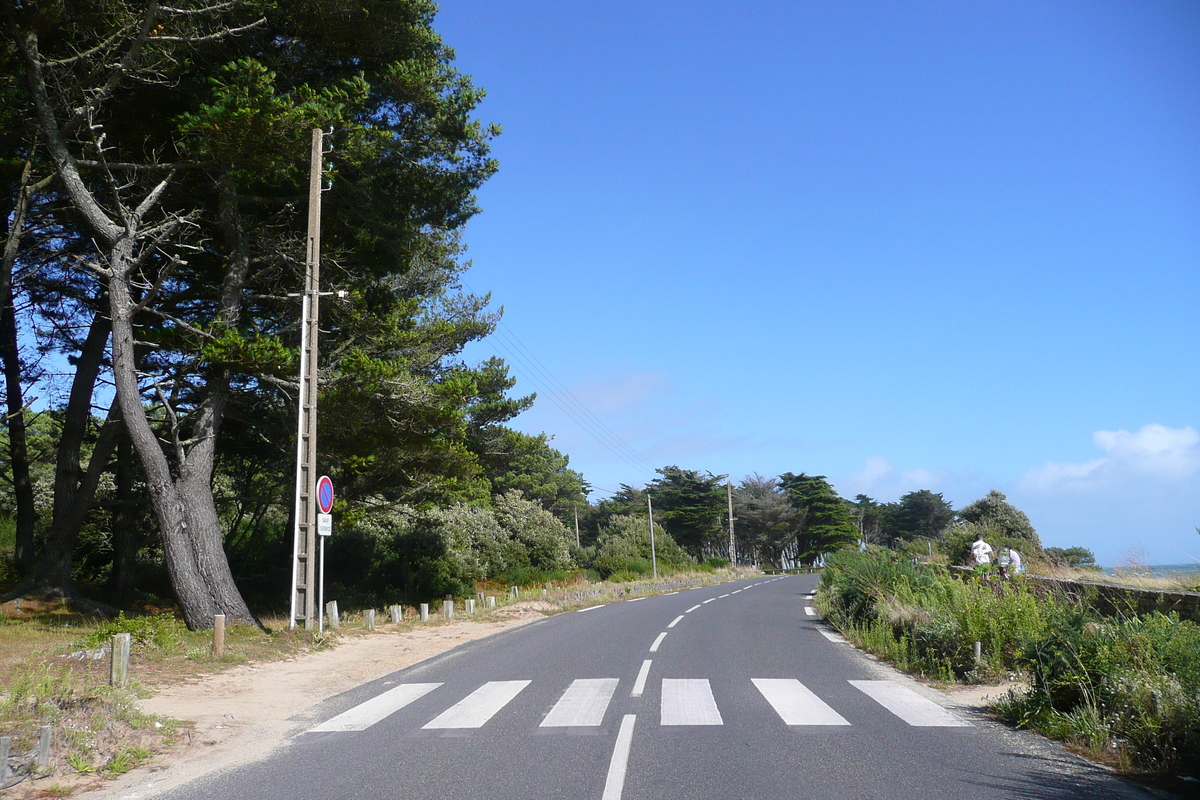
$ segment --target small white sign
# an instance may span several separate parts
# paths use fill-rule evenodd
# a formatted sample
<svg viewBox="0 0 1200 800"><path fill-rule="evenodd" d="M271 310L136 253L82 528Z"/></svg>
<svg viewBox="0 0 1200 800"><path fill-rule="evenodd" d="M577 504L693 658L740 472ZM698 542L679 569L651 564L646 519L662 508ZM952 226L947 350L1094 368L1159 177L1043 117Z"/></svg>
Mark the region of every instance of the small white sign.
<svg viewBox="0 0 1200 800"><path fill-rule="evenodd" d="M319 513L317 516L317 532L319 536L330 536L332 533L332 518L331 514L325 513Z"/></svg>

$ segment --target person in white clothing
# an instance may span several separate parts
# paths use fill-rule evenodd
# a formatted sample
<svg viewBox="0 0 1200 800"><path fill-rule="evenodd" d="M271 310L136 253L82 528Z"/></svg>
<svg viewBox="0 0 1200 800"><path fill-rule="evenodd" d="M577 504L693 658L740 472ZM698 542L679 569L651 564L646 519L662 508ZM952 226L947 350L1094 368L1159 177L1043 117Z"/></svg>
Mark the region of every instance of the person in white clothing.
<svg viewBox="0 0 1200 800"><path fill-rule="evenodd" d="M984 533L979 533L971 547L971 553L977 566L985 566L990 565L993 552L993 548L984 540Z"/></svg>

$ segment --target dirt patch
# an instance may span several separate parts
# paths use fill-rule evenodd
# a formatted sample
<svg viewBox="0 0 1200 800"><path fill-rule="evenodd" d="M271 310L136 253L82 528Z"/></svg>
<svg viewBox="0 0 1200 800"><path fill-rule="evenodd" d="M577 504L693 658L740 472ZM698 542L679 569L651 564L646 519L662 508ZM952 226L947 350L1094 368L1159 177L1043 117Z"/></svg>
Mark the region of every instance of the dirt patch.
<svg viewBox="0 0 1200 800"><path fill-rule="evenodd" d="M5 800L42 797L47 789L86 791L88 800L146 799L158 796L205 774L258 761L285 744L293 724L288 719L334 695L442 653L464 643L544 618L541 611L556 608L539 601L509 605L486 621L458 621L400 631L388 625L370 634L345 636L335 648L276 662L246 664L195 680L157 688L154 695L140 703L144 712L185 720L191 724L174 747L158 755L150 763L116 779L98 783L95 776L27 781L5 794Z"/></svg>
<svg viewBox="0 0 1200 800"><path fill-rule="evenodd" d="M989 705L1003 698L1011 691L1023 692L1028 689L1028 683L1020 681L1007 681L992 685L954 685L937 687L949 700L949 705L985 711Z"/></svg>

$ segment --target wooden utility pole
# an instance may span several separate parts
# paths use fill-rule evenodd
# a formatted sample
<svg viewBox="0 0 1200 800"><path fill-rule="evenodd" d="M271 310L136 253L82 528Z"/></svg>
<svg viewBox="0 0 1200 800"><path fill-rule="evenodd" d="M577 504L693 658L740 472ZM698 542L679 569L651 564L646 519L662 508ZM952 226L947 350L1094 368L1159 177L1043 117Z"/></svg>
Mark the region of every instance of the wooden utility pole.
<svg viewBox="0 0 1200 800"><path fill-rule="evenodd" d="M736 559L734 529L734 522L732 498L732 486L731 482L727 482L728 515L729 517L729 558L731 567L736 567Z"/></svg>
<svg viewBox="0 0 1200 800"><path fill-rule="evenodd" d="M650 535L652 562L652 575L654 579L657 579L656 553L652 504L650 496L647 494L648 511Z"/></svg>
<svg viewBox="0 0 1200 800"><path fill-rule="evenodd" d="M574 513L575 535L577 547L581 547L580 538L579 526L578 513L578 509L577 505L573 506Z"/></svg>
<svg viewBox="0 0 1200 800"><path fill-rule="evenodd" d="M316 496L318 336L319 276L322 177L323 167L323 132L319 129L312 129L305 289L302 298L299 409L294 519L295 517L290 627L294 628L301 621L307 630L313 628L316 622L317 500Z"/></svg>

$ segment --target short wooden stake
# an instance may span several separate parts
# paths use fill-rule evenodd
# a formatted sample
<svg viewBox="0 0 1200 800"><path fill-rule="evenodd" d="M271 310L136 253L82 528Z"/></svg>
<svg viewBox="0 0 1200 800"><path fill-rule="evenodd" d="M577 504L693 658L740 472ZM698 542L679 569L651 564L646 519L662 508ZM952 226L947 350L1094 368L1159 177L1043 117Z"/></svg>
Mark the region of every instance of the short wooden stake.
<svg viewBox="0 0 1200 800"><path fill-rule="evenodd" d="M338 604L336 600L331 600L326 603L326 617L329 627L335 629L340 627L340 620L338 608Z"/></svg>
<svg viewBox="0 0 1200 800"><path fill-rule="evenodd" d="M131 633L120 633L113 636L111 642L111 656L110 685L120 688L127 686L131 641Z"/></svg>
<svg viewBox="0 0 1200 800"><path fill-rule="evenodd" d="M977 664L981 663L982 659L981 648L981 642L977 640L974 644L974 662Z"/></svg>
<svg viewBox="0 0 1200 800"><path fill-rule="evenodd" d="M375 609L368 609L364 615L364 627L369 631L373 631L375 628Z"/></svg>
<svg viewBox="0 0 1200 800"><path fill-rule="evenodd" d="M475 598L470 598L465 601L466 603L466 610L465 608L467 614L472 614L475 612L476 602Z"/></svg>
<svg viewBox="0 0 1200 800"><path fill-rule="evenodd" d="M442 609L444 619L454 619L454 600L444 600Z"/></svg>
<svg viewBox="0 0 1200 800"><path fill-rule="evenodd" d="M214 658L219 659L223 658L224 652L225 622L226 616L223 614L215 614L213 620L213 635L212 654Z"/></svg>
<svg viewBox="0 0 1200 800"><path fill-rule="evenodd" d="M52 725L42 725L40 729L39 742L37 749L36 762L38 768L48 771L50 764L52 729Z"/></svg>
<svg viewBox="0 0 1200 800"><path fill-rule="evenodd" d="M0 736L0 784L4 784L8 780L10 773L8 763L11 737L7 736Z"/></svg>
<svg viewBox="0 0 1200 800"><path fill-rule="evenodd" d="M428 621L429 617L429 603L421 603L419 607L419 614L421 622Z"/></svg>
<svg viewBox="0 0 1200 800"><path fill-rule="evenodd" d="M496 604L496 600L495 596L487 596L485 602L485 606L488 608L494 608Z"/></svg>
<svg viewBox="0 0 1200 800"><path fill-rule="evenodd" d="M401 606L397 605L389 606L390 620L392 624L396 624L400 623L402 616Z"/></svg>

